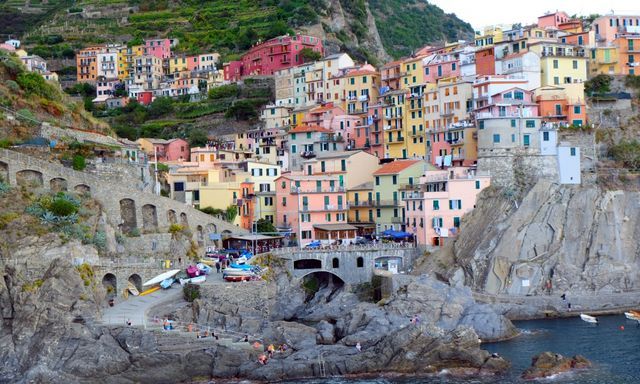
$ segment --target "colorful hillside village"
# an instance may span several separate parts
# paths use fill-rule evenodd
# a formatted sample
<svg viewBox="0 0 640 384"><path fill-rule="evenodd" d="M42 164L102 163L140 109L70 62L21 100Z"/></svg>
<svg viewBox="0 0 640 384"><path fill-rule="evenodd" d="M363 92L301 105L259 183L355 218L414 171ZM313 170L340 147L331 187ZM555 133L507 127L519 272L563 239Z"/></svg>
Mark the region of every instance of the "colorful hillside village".
<svg viewBox="0 0 640 384"><path fill-rule="evenodd" d="M275 102L261 110L260 126L246 132L216 138L206 147L190 148L185 140L138 139L138 144L150 159L168 165L166 177L170 197L194 206L224 210L231 206L237 207L234 224L256 232L256 222L268 222L294 246L319 241L349 243L389 231L408 233L417 244L441 246L458 235L465 214L474 208L478 194L491 185L507 185L514 182L516 164L524 164L533 175L565 184L580 184L589 159L582 153L586 147L565 134L589 126L584 82L597 75L635 75L640 58L640 16L603 15L588 25L559 11L538 17L538 24L520 27L493 26L477 33L474 42L460 41L438 46L425 46L407 57L376 67L368 63L356 63L347 53L326 53L320 38L305 35L283 36L256 44L237 61L220 64L218 53L184 56L171 52L177 41L169 39L146 40L142 45L132 47L113 45L86 48L77 53L78 81L97 84L96 103L115 99L115 89L126 89L120 100L135 99L147 105L156 97L197 94L217 86L256 77L272 77L275 84ZM309 51L321 53L320 59L311 62L304 57Z"/></svg>

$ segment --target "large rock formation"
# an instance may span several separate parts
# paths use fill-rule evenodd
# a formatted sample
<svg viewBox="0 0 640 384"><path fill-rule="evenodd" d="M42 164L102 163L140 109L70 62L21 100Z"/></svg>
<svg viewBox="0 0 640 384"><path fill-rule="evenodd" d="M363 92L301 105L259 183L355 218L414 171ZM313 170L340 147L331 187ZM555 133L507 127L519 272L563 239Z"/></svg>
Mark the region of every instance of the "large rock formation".
<svg viewBox="0 0 640 384"><path fill-rule="evenodd" d="M475 290L494 294L537 295L568 292L573 294L618 292L640 288L640 272L637 267L640 245L637 240L640 236L640 192L604 191L595 186L565 186L541 180L533 187L519 204L497 190L487 190L471 214L464 218L462 232L452 248L458 270L450 270L448 276L459 282L464 282Z"/></svg>
<svg viewBox="0 0 640 384"><path fill-rule="evenodd" d="M522 373L522 378L528 380L549 378L549 377L563 373L569 372L575 369L583 369L591 367L591 362L581 355L577 355L571 358L550 352L542 352L532 358L532 366Z"/></svg>

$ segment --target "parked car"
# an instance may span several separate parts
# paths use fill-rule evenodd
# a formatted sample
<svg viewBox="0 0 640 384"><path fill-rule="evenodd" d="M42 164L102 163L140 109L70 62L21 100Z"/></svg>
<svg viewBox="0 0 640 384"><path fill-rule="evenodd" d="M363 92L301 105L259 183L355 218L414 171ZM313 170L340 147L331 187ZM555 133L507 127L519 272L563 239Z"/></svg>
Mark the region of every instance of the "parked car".
<svg viewBox="0 0 640 384"><path fill-rule="evenodd" d="M313 241L304 246L304 249L317 249L321 248L322 245L320 241L318 240L314 240L316 241Z"/></svg>

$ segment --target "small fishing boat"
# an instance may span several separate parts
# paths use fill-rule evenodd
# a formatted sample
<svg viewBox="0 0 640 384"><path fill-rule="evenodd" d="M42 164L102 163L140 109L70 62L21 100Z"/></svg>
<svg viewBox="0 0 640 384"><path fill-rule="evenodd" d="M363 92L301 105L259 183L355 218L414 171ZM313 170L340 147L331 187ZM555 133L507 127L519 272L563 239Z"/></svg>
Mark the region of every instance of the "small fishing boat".
<svg viewBox="0 0 640 384"><path fill-rule="evenodd" d="M140 293L140 296L144 296L152 293L159 290L160 288L160 286L156 285Z"/></svg>
<svg viewBox="0 0 640 384"><path fill-rule="evenodd" d="M251 276L255 275L251 270L247 270L234 268L226 268L223 272L224 277L225 276Z"/></svg>
<svg viewBox="0 0 640 384"><path fill-rule="evenodd" d="M597 324L598 322L597 318L589 315L584 314L580 314L580 317L583 321L594 324Z"/></svg>
<svg viewBox="0 0 640 384"><path fill-rule="evenodd" d="M200 263L196 264L196 266L201 273L202 274L209 275L212 269L212 268L208 266L203 263Z"/></svg>
<svg viewBox="0 0 640 384"><path fill-rule="evenodd" d="M200 263L210 266L210 267L214 267L216 262L217 262L217 259L215 260L200 259L199 262Z"/></svg>
<svg viewBox="0 0 640 384"><path fill-rule="evenodd" d="M128 282L127 290L128 290L130 294L134 296L138 296L140 294L138 290L132 282Z"/></svg>
<svg viewBox="0 0 640 384"><path fill-rule="evenodd" d="M164 289L167 289L171 287L171 286L175 281L175 279L173 278L169 278L164 280L160 283L160 287Z"/></svg>
<svg viewBox="0 0 640 384"><path fill-rule="evenodd" d="M250 276L224 276L223 278L227 281L232 282L236 282L247 281L251 280L252 277Z"/></svg>
<svg viewBox="0 0 640 384"><path fill-rule="evenodd" d="M237 264L233 263L229 265L231 266L230 267L235 269L252 270L253 266L252 265L242 264Z"/></svg>
<svg viewBox="0 0 640 384"><path fill-rule="evenodd" d="M186 271L187 275L191 278L196 277L200 275L200 271L199 270L196 266L191 265L187 267Z"/></svg>
<svg viewBox="0 0 640 384"><path fill-rule="evenodd" d="M179 270L172 270L163 273L151 279L144 283L143 282L143 286L145 286L157 284L169 278L173 277L181 271Z"/></svg>
<svg viewBox="0 0 640 384"><path fill-rule="evenodd" d="M198 284L202 283L206 281L206 276L202 275L203 276L197 276L192 278L186 279L180 279L180 281L179 281L182 286L189 283L194 284Z"/></svg>

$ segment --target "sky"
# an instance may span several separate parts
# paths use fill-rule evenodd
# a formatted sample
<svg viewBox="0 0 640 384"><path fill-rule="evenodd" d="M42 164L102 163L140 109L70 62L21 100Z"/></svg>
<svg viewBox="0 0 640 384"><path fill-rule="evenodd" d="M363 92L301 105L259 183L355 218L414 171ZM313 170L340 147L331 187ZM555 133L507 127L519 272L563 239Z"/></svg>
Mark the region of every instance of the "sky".
<svg viewBox="0 0 640 384"><path fill-rule="evenodd" d="M523 0L429 0L429 2L440 7L447 13L455 13L458 17L472 25L476 31L486 26L498 24L512 24L520 22L524 25L537 22L537 17L543 15L547 12L559 10L564 11L570 16L574 14L583 15L596 14L610 14L612 9L617 14L627 14L640 15L640 1L632 0Z"/></svg>

